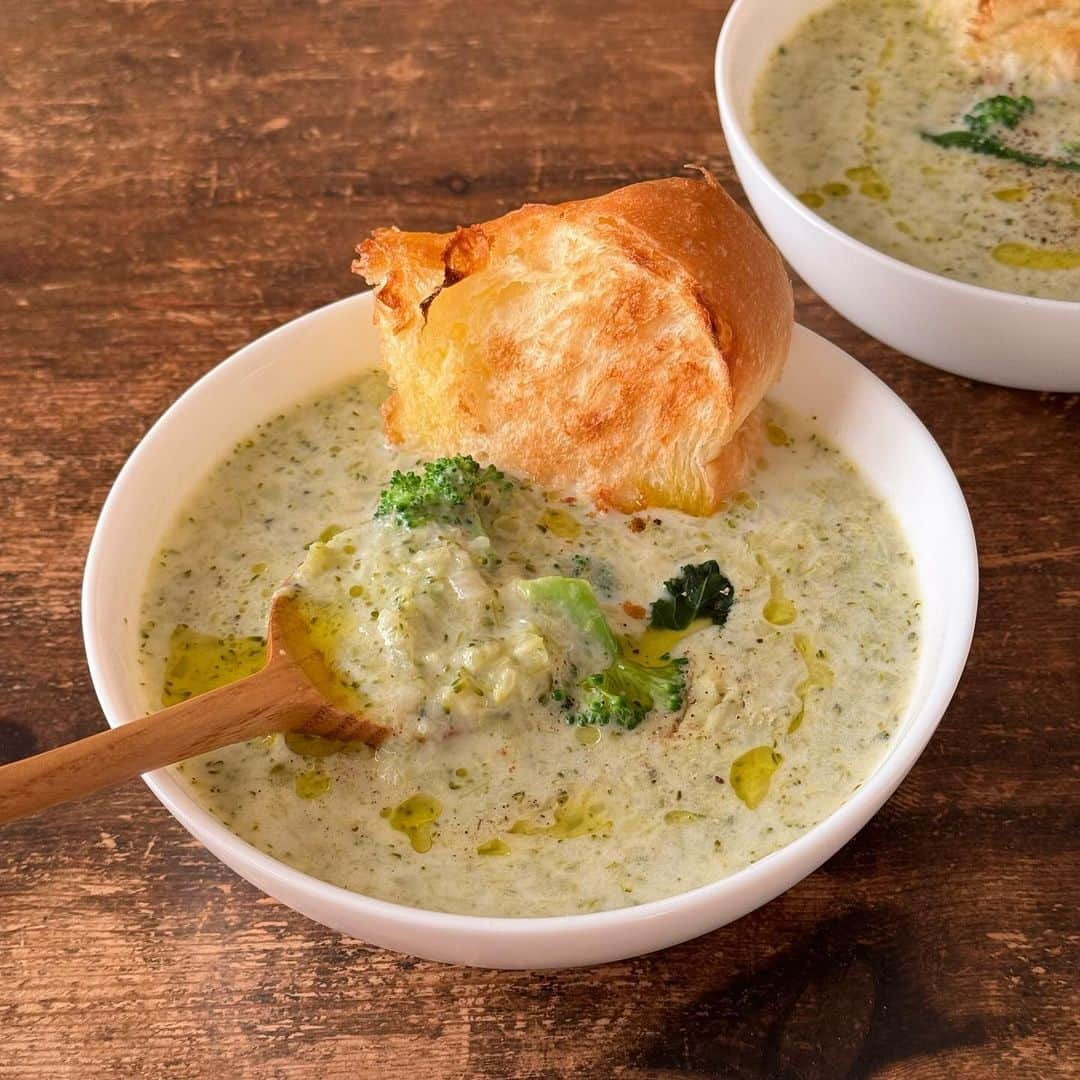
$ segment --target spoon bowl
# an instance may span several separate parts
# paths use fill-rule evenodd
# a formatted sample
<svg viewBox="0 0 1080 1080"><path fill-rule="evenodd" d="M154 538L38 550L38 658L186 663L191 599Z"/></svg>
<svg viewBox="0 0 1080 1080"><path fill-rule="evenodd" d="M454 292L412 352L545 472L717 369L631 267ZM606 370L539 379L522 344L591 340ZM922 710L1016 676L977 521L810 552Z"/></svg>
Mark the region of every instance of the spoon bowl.
<svg viewBox="0 0 1080 1080"><path fill-rule="evenodd" d="M258 672L120 726L0 768L0 824L30 815L52 806L77 799L142 774L224 746L273 733L299 733L378 746L390 732L387 728L353 710L351 702L320 651L311 642L290 582L273 596L269 614L266 663Z"/></svg>

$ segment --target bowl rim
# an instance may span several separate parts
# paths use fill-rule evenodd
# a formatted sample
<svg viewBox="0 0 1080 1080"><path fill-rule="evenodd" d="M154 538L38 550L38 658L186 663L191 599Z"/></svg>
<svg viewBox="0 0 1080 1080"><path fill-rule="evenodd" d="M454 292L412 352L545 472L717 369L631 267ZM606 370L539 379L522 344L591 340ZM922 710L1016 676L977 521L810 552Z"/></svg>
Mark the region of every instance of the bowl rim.
<svg viewBox="0 0 1080 1080"><path fill-rule="evenodd" d="M437 911L383 900L336 886L290 866L259 850L230 830L182 789L167 768L143 775L146 784L179 824L241 877L247 877L218 852L225 850L261 881L271 881L324 907L418 931L460 935L466 939L512 937L520 942L560 933L607 932L723 906L725 895L764 896L738 911L739 918L807 877L855 836L899 786L924 750L946 710L964 670L974 631L978 597L978 557L971 517L957 478L937 442L908 405L883 381L844 350L809 329L796 325L795 332L837 353L857 377L872 380L887 406L903 414L913 440L918 441L950 484L945 485L956 522L964 527L955 538L958 565L967 579L957 591L963 602L954 609L956 632L954 658L934 673L921 708L908 719L906 729L864 783L830 814L790 842L744 868L695 888L634 906L586 913L539 916L489 916ZM105 634L98 637L97 597L109 587L103 573L110 536L125 527L121 511L125 491L149 454L159 433L198 411L202 400L216 393L219 386L260 367L268 341L352 304L361 318L373 295L365 291L316 309L253 340L198 378L156 420L124 463L104 502L89 546L82 586L82 632L92 684L110 728L122 724L123 709L118 699L120 679L109 672Z"/></svg>
<svg viewBox="0 0 1080 1080"><path fill-rule="evenodd" d="M736 144L739 152L765 185L790 211L794 211L802 220L864 256L876 259L894 271L931 286L984 302L1006 302L1045 311L1080 310L1080 300L1031 296L967 282L913 265L884 252L842 230L809 208L777 178L755 149L735 104L735 92L727 58L733 48L733 40L741 28L740 19L747 19L758 0L735 0L725 17L718 36L714 57L714 74L715 90L725 141ZM805 0L804 18L838 0ZM785 39L773 29L772 44L777 47ZM761 74L763 65L754 73L754 83Z"/></svg>

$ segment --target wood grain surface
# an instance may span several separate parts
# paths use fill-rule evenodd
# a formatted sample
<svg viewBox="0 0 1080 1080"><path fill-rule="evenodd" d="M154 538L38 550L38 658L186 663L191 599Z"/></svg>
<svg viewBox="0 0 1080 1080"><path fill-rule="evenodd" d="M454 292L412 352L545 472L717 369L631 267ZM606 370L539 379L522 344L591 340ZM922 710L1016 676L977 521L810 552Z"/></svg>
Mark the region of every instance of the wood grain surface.
<svg viewBox="0 0 1080 1080"><path fill-rule="evenodd" d="M418 962L334 935L260 894L193 842L139 782L4 830L0 885L0 1076L661 1077L1064 1077L1078 1074L1078 651L1080 479L1075 398L984 387L919 365L865 336L798 285L799 319L855 354L911 403L953 462L974 515L983 572L980 620L968 670L939 732L897 795L850 845L797 888L734 925L664 953L599 968L553 973L499 973ZM358 289L348 270L352 243L380 223L439 229L490 217L528 200L578 197L705 162L737 192L715 111L711 60L724 2L345 2L341 0L3 0L0 72L0 758L10 760L102 728L82 653L79 582L94 520L116 471L155 417L192 381L243 343L293 316Z"/></svg>

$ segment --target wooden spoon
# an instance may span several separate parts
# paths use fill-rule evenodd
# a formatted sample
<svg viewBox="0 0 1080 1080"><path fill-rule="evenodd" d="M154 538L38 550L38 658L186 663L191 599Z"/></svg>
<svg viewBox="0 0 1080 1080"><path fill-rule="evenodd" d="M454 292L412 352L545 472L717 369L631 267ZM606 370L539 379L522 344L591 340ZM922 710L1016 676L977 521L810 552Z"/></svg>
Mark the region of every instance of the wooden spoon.
<svg viewBox="0 0 1080 1080"><path fill-rule="evenodd" d="M298 732L378 746L390 732L387 728L350 711L339 684L308 637L292 590L288 586L275 593L269 615L267 660L263 668L255 674L112 729L0 768L0 824L85 796L143 773L234 743L273 733Z"/></svg>

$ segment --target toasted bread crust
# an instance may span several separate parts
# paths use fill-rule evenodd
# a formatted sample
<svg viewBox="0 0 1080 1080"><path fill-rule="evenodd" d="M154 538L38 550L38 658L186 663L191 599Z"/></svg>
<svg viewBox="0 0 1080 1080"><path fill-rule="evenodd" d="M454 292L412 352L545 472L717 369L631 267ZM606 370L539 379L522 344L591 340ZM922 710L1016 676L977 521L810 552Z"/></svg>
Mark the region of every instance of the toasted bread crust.
<svg viewBox="0 0 1080 1080"><path fill-rule="evenodd" d="M1048 84L1076 80L1080 75L1080 0L923 0L932 20L950 33L961 56L988 76L1010 80L1024 77Z"/></svg>
<svg viewBox="0 0 1080 1080"><path fill-rule="evenodd" d="M727 493L741 485L756 451L757 422L741 428L781 369L789 344L794 311L790 285L776 250L712 178L647 181L592 199L552 206L531 204L491 222L442 235L381 229L359 247L354 269L376 287L376 317L394 392L383 409L388 437L433 454L468 453L557 490L582 490L601 505L628 511L665 505L698 514L710 513Z"/></svg>

